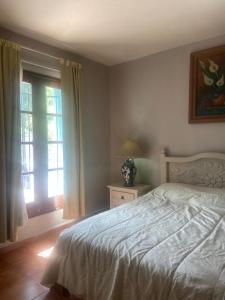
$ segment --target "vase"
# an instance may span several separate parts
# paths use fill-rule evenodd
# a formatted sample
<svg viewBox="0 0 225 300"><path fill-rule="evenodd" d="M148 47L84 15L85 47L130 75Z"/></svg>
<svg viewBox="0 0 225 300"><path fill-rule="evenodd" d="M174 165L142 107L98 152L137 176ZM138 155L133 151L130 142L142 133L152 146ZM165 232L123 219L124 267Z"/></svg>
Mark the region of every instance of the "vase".
<svg viewBox="0 0 225 300"><path fill-rule="evenodd" d="M124 182L124 186L130 187L134 186L135 174L136 176L137 169L135 165L134 160L129 158L130 159L126 159L123 164L121 169L122 175Z"/></svg>

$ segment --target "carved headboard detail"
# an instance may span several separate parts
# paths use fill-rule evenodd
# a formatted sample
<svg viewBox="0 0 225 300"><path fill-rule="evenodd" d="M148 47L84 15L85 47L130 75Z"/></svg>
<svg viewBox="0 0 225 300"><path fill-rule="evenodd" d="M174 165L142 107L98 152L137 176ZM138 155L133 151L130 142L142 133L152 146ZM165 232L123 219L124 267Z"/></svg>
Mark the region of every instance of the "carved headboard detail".
<svg viewBox="0 0 225 300"><path fill-rule="evenodd" d="M160 156L161 172L161 183L169 182L174 183L182 183L202 186L220 188L225 188L225 154L219 153L202 153L195 155L187 157L171 157L166 155L165 151L163 151Z"/></svg>

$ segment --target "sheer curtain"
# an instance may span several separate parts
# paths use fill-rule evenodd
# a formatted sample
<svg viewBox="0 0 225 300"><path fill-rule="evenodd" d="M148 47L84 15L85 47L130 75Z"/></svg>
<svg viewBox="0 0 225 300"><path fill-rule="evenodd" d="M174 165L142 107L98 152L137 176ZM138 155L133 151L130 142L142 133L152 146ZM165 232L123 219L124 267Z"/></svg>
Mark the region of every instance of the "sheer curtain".
<svg viewBox="0 0 225 300"><path fill-rule="evenodd" d="M85 215L85 206L84 183L83 149L82 128L82 69L80 65L69 61L62 62L61 75L62 99L63 107L63 129L64 151L64 208L63 217L70 219L79 217Z"/></svg>
<svg viewBox="0 0 225 300"><path fill-rule="evenodd" d="M17 44L1 39L0 40L0 242L5 242L6 240L15 241L17 237L17 230L27 219L27 217L23 194L21 178L21 158L20 135L20 114L19 110L20 92L20 48Z"/></svg>

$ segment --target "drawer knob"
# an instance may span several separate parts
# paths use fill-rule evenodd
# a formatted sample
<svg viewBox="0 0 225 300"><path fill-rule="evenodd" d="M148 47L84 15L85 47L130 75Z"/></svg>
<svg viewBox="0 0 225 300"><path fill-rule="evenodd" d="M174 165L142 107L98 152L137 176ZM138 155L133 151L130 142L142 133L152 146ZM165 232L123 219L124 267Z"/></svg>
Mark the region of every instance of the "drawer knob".
<svg viewBox="0 0 225 300"><path fill-rule="evenodd" d="M124 196L121 196L121 199L124 200Z"/></svg>

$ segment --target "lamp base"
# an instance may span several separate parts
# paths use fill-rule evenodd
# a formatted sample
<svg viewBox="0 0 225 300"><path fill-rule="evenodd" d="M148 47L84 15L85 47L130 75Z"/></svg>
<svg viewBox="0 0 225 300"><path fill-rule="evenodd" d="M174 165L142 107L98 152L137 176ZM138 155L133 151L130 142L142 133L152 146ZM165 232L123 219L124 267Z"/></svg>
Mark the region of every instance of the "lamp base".
<svg viewBox="0 0 225 300"><path fill-rule="evenodd" d="M124 161L124 162L121 169L122 175L124 182L124 186L129 187L130 187L134 186L135 174L136 176L137 169L135 165L134 160L130 158L129 158Z"/></svg>

